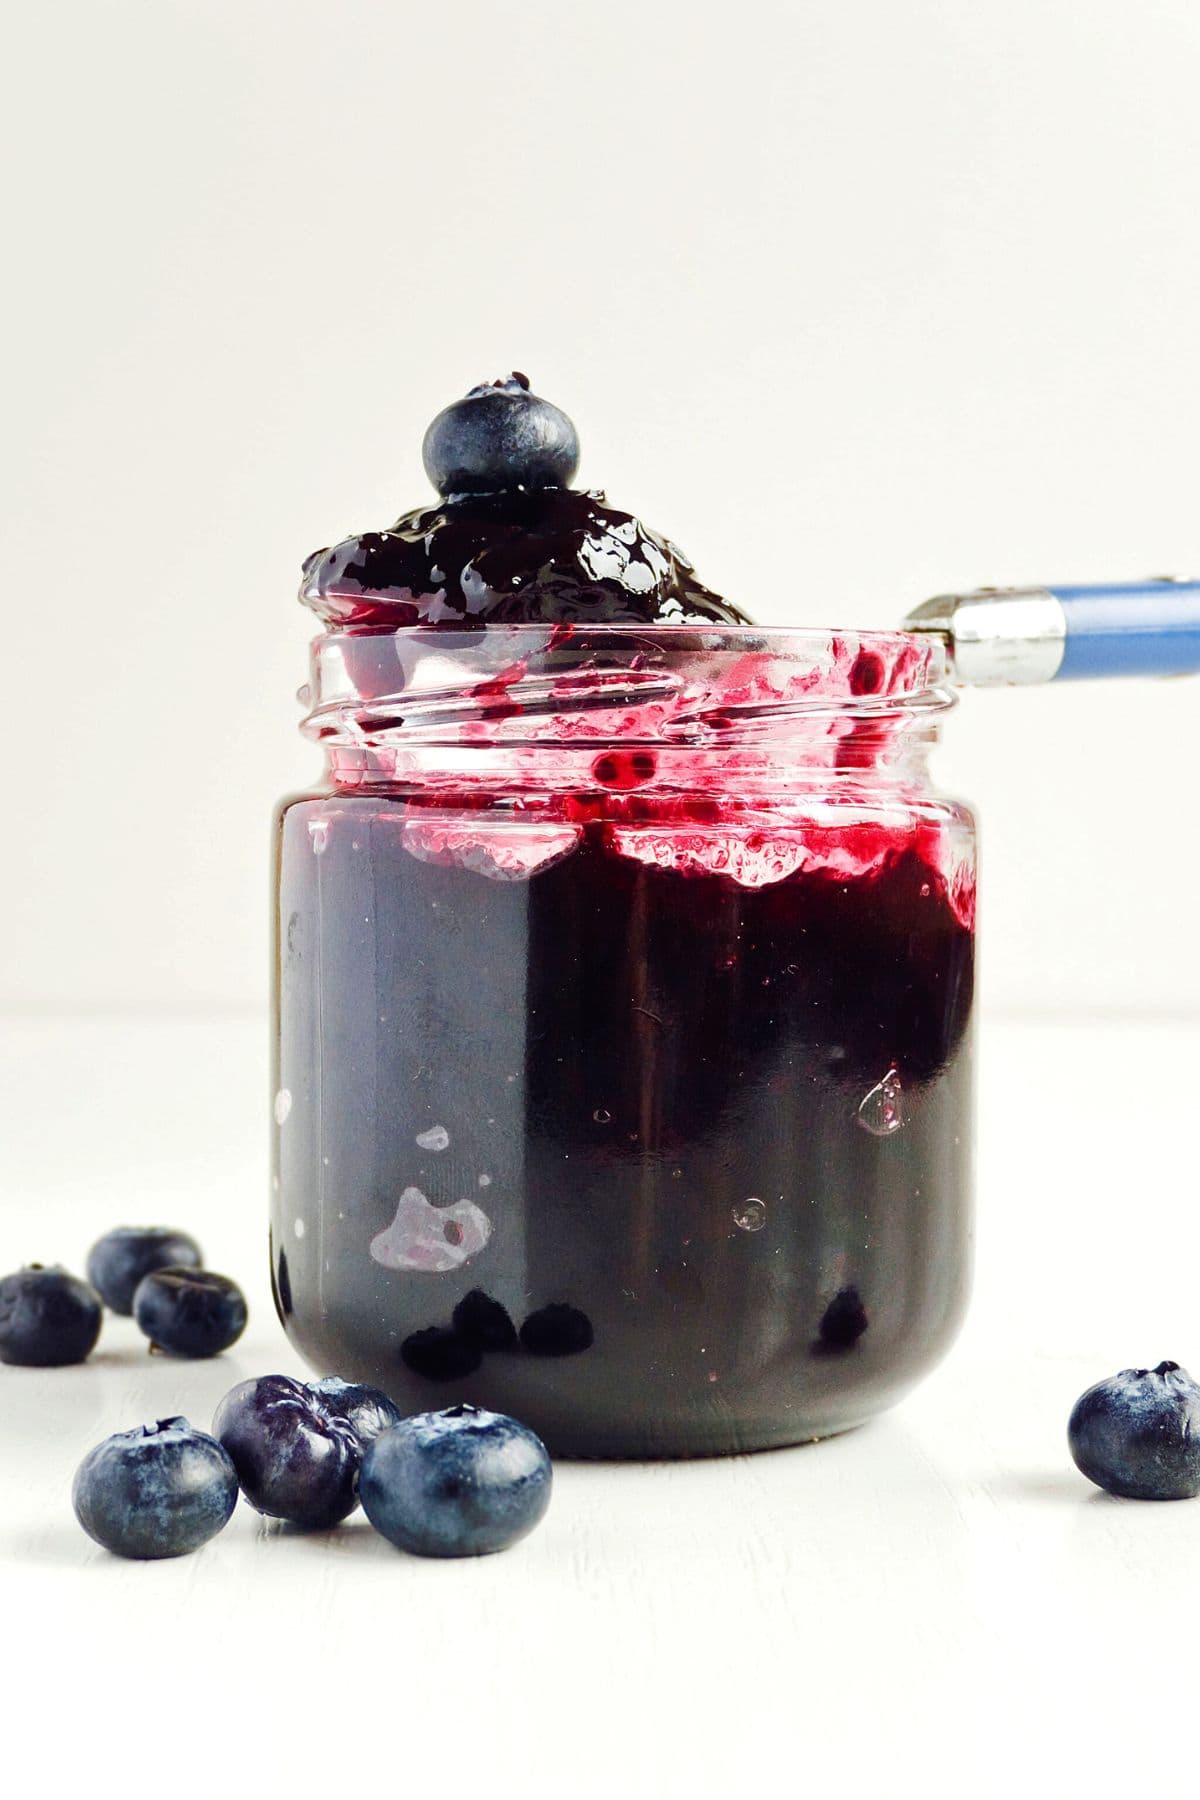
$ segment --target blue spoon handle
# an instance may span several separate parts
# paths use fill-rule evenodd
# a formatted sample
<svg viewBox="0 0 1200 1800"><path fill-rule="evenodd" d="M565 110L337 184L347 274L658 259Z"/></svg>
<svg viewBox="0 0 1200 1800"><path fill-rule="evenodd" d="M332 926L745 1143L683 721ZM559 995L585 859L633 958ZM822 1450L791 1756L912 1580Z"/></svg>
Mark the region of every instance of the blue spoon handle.
<svg viewBox="0 0 1200 1800"><path fill-rule="evenodd" d="M1154 676L1200 672L1200 581L1160 578L1132 583L1047 586L1043 588L986 589L940 596L916 608L903 623L907 629L938 632L944 639L954 679L965 685L1014 685L1064 679Z"/></svg>
<svg viewBox="0 0 1200 1800"><path fill-rule="evenodd" d="M1189 673L1200 670L1200 582L1153 581L1134 584L1077 585L1057 587L1049 590L1062 606L1066 624L1063 658L1056 679Z"/></svg>

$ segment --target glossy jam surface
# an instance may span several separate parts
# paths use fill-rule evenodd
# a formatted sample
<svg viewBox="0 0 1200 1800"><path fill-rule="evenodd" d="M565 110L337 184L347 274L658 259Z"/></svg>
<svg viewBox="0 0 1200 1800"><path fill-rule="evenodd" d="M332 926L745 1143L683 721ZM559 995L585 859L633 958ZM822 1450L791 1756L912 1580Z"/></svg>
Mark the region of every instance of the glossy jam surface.
<svg viewBox="0 0 1200 1800"><path fill-rule="evenodd" d="M603 492L549 487L447 499L405 514L389 528L359 534L313 554L305 562L301 598L324 619L367 625L479 628L487 624L530 623L652 624L745 623L745 614L701 584L682 551L635 516L607 505Z"/></svg>
<svg viewBox="0 0 1200 1800"><path fill-rule="evenodd" d="M831 808L824 790L753 796L746 775L719 794L664 781L655 749L627 741L596 751L589 780L530 798L503 787L392 779L292 801L280 813L273 1271L280 1314L300 1351L320 1370L379 1385L410 1411L465 1401L520 1417L559 1455L702 1455L790 1443L851 1427L893 1401L942 1355L960 1319L969 1273L973 892L970 815L913 788L860 789ZM844 689L881 683L865 651L850 658Z"/></svg>

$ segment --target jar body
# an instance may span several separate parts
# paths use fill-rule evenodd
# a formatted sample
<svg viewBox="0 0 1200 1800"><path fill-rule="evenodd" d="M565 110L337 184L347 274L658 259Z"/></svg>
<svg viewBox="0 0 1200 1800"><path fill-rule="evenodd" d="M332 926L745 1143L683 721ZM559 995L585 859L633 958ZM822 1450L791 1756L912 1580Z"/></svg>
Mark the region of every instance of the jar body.
<svg viewBox="0 0 1200 1800"><path fill-rule="evenodd" d="M468 796L427 780L342 785L288 802L277 815L278 923L272 1265L277 1305L288 1334L315 1369L377 1384L412 1412L465 1401L518 1416L562 1456L670 1456L734 1452L798 1442L847 1429L892 1403L943 1355L961 1319L970 1274L972 1149L973 820L920 783L875 793L870 779L833 813L813 793L740 793L726 806L680 787L655 796L651 754L609 755L590 788L539 796L536 808L478 782Z"/></svg>

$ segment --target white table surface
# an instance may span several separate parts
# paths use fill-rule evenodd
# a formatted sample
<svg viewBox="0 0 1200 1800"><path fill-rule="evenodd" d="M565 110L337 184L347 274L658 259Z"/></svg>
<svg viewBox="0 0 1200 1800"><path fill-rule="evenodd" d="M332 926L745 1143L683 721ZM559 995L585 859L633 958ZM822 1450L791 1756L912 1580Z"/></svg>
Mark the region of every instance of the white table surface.
<svg viewBox="0 0 1200 1800"><path fill-rule="evenodd" d="M110 1318L87 1366L47 1372L0 1368L0 1686L8 1790L50 1793L259 1796L334 1794L552 1796L788 1793L803 1796L1153 1793L1164 1781L1193 1786L1194 1618L1200 1599L1200 1505L1117 1502L1088 1487L1066 1456L1064 1422L1079 1390L1116 1368L1171 1357L1200 1368L1199 1022L1096 1020L984 1023L977 1290L968 1326L946 1365L891 1416L823 1446L724 1460L652 1465L560 1465L547 1522L512 1553L449 1565L401 1557L356 1516L333 1535L293 1536L240 1506L226 1532L197 1555L166 1564L123 1563L90 1544L70 1513L69 1480L83 1452L107 1433L177 1411L206 1426L220 1394L248 1373L302 1372L273 1317L265 1272L265 1036L254 1020L12 1021L0 1037L4 1188L0 1264L60 1260L80 1271L90 1241L115 1222L169 1221L201 1234L210 1263L244 1282L252 1325L230 1355L193 1365L150 1356L131 1321Z"/></svg>

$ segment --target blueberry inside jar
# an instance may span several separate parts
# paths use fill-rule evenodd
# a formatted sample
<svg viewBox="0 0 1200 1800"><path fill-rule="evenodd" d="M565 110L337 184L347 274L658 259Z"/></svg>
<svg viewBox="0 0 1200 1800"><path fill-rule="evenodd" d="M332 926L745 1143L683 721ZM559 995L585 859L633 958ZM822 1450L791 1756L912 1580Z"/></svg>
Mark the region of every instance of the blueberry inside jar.
<svg viewBox="0 0 1200 1800"><path fill-rule="evenodd" d="M574 438L516 378L470 394L436 437L430 476L454 487L429 514L310 557L301 593L324 623L313 647L307 732L325 751L327 780L279 810L272 1258L286 1331L314 1366L383 1389L408 1413L464 1402L520 1418L559 1456L686 1456L785 1445L851 1428L892 1403L941 1357L958 1327L969 1283L974 870L972 816L931 787L926 765L948 698L937 645L900 634L761 629L699 582L676 547L596 495L573 490Z"/></svg>

